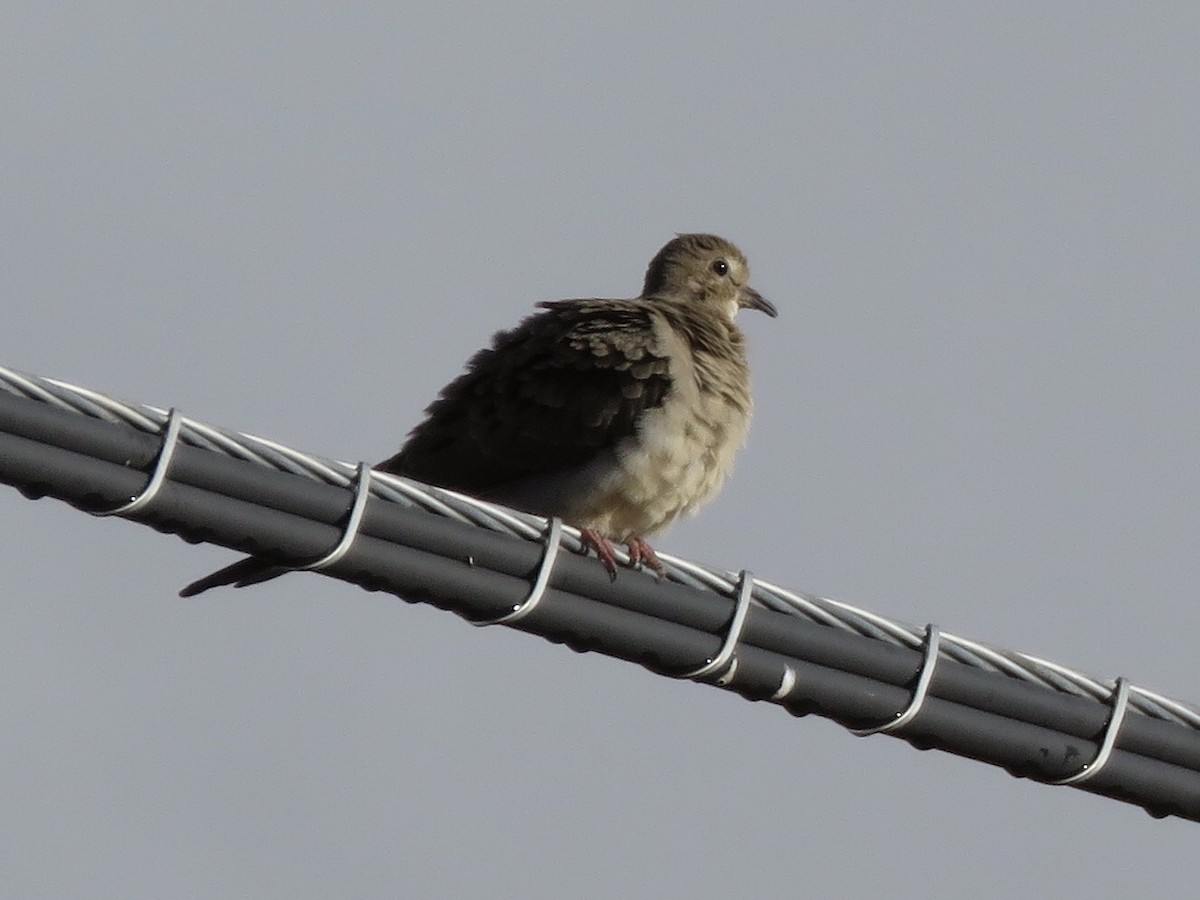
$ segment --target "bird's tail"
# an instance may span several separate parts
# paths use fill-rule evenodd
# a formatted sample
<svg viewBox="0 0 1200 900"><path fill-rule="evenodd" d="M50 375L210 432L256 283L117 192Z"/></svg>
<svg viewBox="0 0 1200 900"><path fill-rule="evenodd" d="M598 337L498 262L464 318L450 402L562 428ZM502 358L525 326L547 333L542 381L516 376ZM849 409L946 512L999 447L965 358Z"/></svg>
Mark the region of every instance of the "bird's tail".
<svg viewBox="0 0 1200 900"><path fill-rule="evenodd" d="M271 563L256 557L247 557L191 583L179 591L179 596L184 598L195 596L212 588L231 584L235 587L244 587L272 579L292 570L287 567Z"/></svg>

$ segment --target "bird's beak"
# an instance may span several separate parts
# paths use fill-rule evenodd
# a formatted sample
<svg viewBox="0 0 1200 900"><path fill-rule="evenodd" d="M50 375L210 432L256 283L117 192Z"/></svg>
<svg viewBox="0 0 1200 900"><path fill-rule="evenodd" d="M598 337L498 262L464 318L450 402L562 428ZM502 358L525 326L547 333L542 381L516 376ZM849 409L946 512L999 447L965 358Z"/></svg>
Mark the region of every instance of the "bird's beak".
<svg viewBox="0 0 1200 900"><path fill-rule="evenodd" d="M739 308L744 309L748 308L760 311L772 317L778 317L778 310L773 304L752 288L745 286L740 289L738 303Z"/></svg>

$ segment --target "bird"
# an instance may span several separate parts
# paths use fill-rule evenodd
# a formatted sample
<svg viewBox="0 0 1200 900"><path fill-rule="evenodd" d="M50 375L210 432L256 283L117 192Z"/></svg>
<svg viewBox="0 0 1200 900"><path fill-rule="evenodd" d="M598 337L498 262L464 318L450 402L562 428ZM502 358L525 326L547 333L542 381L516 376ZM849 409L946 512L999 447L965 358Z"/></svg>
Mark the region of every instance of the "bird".
<svg viewBox="0 0 1200 900"><path fill-rule="evenodd" d="M677 234L649 262L640 296L630 299L583 299L540 302L537 310L469 359L462 374L441 390L398 452L373 468L547 517L556 516L579 529L584 547L594 552L612 579L617 573L616 543L626 544L630 566L645 565L662 577L665 568L646 539L711 500L731 472L736 453L746 441L753 406L745 337L734 321L740 309L754 309L776 318L779 310L750 285L747 259L733 243L713 234ZM250 556L185 587L179 595L193 596L218 585L247 586L289 571L278 563Z"/></svg>

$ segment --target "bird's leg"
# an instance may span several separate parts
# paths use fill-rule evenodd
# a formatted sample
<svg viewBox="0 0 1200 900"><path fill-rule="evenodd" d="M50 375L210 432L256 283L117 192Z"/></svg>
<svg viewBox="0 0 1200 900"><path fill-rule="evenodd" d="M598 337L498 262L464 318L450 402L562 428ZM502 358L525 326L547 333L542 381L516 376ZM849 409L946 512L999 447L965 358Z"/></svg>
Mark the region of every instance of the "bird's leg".
<svg viewBox="0 0 1200 900"><path fill-rule="evenodd" d="M614 547L611 541L594 528L581 528L581 540L584 547L595 550L597 557L608 573L611 581L615 581L617 576L617 563L614 553Z"/></svg>
<svg viewBox="0 0 1200 900"><path fill-rule="evenodd" d="M633 537L627 543L631 568L641 564L651 569L660 580L665 577L666 573L665 567L649 543L639 537Z"/></svg>

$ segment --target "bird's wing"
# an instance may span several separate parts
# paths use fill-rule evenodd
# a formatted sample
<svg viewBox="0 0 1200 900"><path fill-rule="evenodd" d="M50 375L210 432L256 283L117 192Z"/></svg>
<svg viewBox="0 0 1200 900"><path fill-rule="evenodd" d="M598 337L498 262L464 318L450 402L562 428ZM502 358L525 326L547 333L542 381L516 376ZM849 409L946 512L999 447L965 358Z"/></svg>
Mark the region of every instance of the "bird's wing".
<svg viewBox="0 0 1200 900"><path fill-rule="evenodd" d="M583 300L542 303L546 311L530 317L512 330L496 335L491 346L469 360L466 372L443 390L399 453L375 468L453 489L515 503L539 494L579 490L578 478L588 481L587 464L622 438L634 433L642 413L662 404L671 386L670 363L651 307L634 301ZM238 561L185 587L179 594L187 598L222 584L245 586L273 578L290 570L258 556Z"/></svg>
<svg viewBox="0 0 1200 900"><path fill-rule="evenodd" d="M376 468L469 493L482 494L529 477L578 468L635 431L643 412L662 404L671 387L670 361L652 307L637 301L580 300L542 303L545 312L529 317L514 329L497 335L490 346L468 361L467 371L444 389L398 454Z"/></svg>

